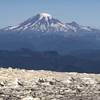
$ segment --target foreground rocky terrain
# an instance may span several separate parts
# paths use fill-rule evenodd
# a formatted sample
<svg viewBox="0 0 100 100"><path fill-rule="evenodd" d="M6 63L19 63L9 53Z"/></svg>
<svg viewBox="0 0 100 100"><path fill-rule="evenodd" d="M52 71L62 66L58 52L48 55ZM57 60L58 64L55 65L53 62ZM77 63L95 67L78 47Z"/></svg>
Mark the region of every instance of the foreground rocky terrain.
<svg viewBox="0 0 100 100"><path fill-rule="evenodd" d="M44 71L24 70L8 68L8 69L1 68L0 71L0 100L100 100L100 74L90 74L82 73L84 74L76 73L71 73L63 72L65 73L58 72Z"/></svg>

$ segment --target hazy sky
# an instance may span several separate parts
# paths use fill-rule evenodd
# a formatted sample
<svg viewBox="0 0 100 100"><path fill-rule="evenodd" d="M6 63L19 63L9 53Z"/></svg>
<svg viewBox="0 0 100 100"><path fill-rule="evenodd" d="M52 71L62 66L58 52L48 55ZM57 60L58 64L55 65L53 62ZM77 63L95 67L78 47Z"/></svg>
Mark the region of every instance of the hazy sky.
<svg viewBox="0 0 100 100"><path fill-rule="evenodd" d="M0 0L0 27L4 27L10 25L18 24L18 23L23 21L32 16L33 16L38 13L45 12L49 13L54 16L54 17L59 19L64 22L68 22L75 21L79 23L79 24L86 25L91 25L89 26L100 28L100 0Z"/></svg>

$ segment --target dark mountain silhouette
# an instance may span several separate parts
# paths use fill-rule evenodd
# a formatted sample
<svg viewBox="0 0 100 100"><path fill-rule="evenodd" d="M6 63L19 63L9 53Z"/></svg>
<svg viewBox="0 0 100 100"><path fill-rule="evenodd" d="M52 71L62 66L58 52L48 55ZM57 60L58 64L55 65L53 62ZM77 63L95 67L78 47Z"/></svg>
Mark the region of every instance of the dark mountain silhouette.
<svg viewBox="0 0 100 100"><path fill-rule="evenodd" d="M96 73L100 73L100 50L94 50L90 52L82 53L82 51L79 55L79 51L76 51L75 54L77 55L68 54L70 55L60 55L58 52L54 51L46 51L42 52L36 51L31 51L33 50L23 48L23 49L18 50L14 51L9 51L5 50L7 51L1 50L0 53L0 66L7 67L12 66L10 67L16 68L14 67L20 68L39 70L45 70L60 71L65 72L63 71L72 72L84 72L93 73L91 72Z"/></svg>

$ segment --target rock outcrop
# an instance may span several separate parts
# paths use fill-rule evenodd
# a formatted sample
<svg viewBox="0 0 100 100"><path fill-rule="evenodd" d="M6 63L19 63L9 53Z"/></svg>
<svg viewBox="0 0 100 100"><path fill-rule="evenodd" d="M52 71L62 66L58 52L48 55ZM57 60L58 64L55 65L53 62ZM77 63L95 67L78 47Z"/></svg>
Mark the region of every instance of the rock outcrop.
<svg viewBox="0 0 100 100"><path fill-rule="evenodd" d="M10 68L8 69L1 68L0 71L0 100L100 100L100 74L96 74L76 73L71 73L63 72L65 73L46 71L42 71L26 70L14 69Z"/></svg>

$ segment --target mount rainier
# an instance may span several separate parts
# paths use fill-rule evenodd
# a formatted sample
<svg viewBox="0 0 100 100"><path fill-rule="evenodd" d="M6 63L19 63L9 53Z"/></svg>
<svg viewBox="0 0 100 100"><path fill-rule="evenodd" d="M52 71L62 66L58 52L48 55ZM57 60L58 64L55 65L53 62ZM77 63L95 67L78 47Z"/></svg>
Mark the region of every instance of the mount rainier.
<svg viewBox="0 0 100 100"><path fill-rule="evenodd" d="M51 15L47 13L41 13L34 16L19 24L14 26L9 26L2 29L0 29L0 45L1 45L0 49L14 49L25 48L29 48L33 49L37 51L37 50L41 51L50 50L58 51L62 53L62 52L65 53L68 51L83 49L96 49L100 48L100 31L99 29L91 28L90 26L86 26L80 25L74 21L70 23L64 23L60 21Z"/></svg>
<svg viewBox="0 0 100 100"><path fill-rule="evenodd" d="M85 31L90 32L95 30L97 29L94 29L88 26L84 26L80 25L73 21L72 23L64 23L55 18L51 15L47 13L39 13L41 14L37 14L37 15L32 17L21 23L17 25L13 26L9 26L5 28L3 28L3 30L10 31L25 31L40 32L72 32Z"/></svg>
<svg viewBox="0 0 100 100"><path fill-rule="evenodd" d="M36 15L17 25L13 26L9 26L4 28L0 30L0 65L3 66L17 66L21 68L39 69L60 71L64 71L91 72L96 72L96 73L100 72L100 30L98 29L92 28L88 26L79 25L79 24L73 21L74 22L68 23L64 23L60 21L54 17L49 14L45 13L41 13Z"/></svg>

